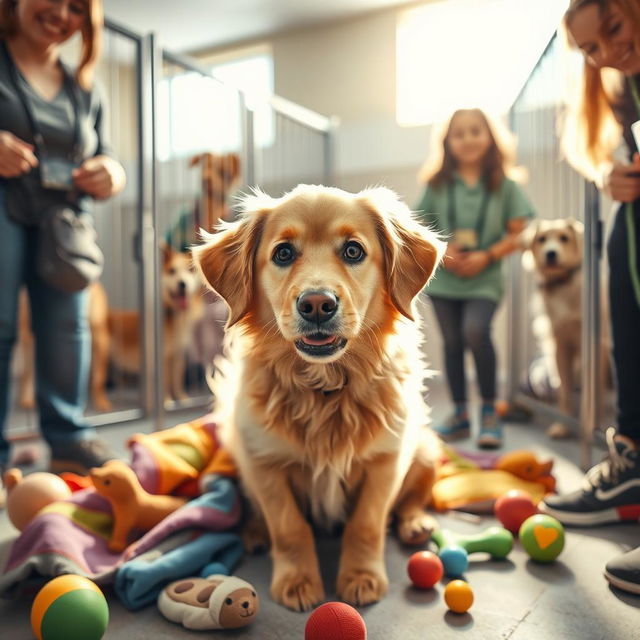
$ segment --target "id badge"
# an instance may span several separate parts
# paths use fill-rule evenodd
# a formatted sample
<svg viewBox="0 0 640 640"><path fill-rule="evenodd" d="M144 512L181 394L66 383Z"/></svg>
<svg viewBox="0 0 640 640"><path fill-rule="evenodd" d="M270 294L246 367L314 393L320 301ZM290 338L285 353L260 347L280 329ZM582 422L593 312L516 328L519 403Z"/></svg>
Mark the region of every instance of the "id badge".
<svg viewBox="0 0 640 640"><path fill-rule="evenodd" d="M56 158L46 157L41 159L40 164L40 174L43 188L58 190L67 191L73 189L72 171L78 166L73 162L65 158Z"/></svg>
<svg viewBox="0 0 640 640"><path fill-rule="evenodd" d="M478 245L478 239L476 230L472 229L459 229L454 231L453 238L453 243L460 247L461 250L466 251L477 249Z"/></svg>

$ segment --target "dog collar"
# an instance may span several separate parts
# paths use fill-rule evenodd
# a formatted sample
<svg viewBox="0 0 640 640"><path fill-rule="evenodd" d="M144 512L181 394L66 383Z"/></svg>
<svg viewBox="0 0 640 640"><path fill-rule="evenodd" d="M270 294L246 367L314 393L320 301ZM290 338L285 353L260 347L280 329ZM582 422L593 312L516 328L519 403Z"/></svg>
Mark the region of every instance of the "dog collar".
<svg viewBox="0 0 640 640"><path fill-rule="evenodd" d="M568 282L577 272L581 270L581 266L578 266L566 271L564 275L562 275L549 281L539 282L538 287L539 289L548 291Z"/></svg>

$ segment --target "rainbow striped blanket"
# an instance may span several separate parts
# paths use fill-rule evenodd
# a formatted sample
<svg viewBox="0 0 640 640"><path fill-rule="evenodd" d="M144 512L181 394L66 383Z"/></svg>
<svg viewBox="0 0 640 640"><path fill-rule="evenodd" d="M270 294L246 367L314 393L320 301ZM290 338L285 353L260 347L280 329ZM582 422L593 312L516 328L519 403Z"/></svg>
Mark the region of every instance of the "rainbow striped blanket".
<svg viewBox="0 0 640 640"><path fill-rule="evenodd" d="M154 601L163 586L173 580L201 573L230 573L242 555L242 545L239 536L230 531L240 519L240 501L234 481L227 476L233 472L226 458L217 470L210 462L219 454L215 439L205 437L202 425L209 425L205 419L189 430L190 423L152 434L132 438L129 444L133 454L132 466L146 489L155 493L174 492L191 495L201 486L206 491L188 502L134 542L123 553L113 553L107 548L112 526L111 505L91 487L77 492L67 500L51 504L41 510L13 542L0 548L0 597L14 597L37 590L50 578L67 573L83 575L100 584L115 583L116 592L126 605L133 609Z"/></svg>

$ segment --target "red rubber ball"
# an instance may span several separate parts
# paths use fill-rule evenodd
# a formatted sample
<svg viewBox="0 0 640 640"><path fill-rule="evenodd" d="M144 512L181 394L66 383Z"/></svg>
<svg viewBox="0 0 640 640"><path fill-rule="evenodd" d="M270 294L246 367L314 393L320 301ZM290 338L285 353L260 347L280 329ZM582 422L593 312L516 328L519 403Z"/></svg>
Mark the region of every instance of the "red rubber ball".
<svg viewBox="0 0 640 640"><path fill-rule="evenodd" d="M497 499L495 505L495 515L505 528L516 536L523 522L533 515L537 514L538 510L529 494L523 491L514 489L509 491Z"/></svg>
<svg viewBox="0 0 640 640"><path fill-rule="evenodd" d="M358 612L352 607L347 604L339 602L329 602L320 606L310 615L305 627L305 640L366 640L367 633L364 621Z"/></svg>
<svg viewBox="0 0 640 640"><path fill-rule="evenodd" d="M428 551L421 551L413 554L410 558L407 567L408 574L414 586L424 589L430 589L442 578L444 571L442 561L435 553Z"/></svg>

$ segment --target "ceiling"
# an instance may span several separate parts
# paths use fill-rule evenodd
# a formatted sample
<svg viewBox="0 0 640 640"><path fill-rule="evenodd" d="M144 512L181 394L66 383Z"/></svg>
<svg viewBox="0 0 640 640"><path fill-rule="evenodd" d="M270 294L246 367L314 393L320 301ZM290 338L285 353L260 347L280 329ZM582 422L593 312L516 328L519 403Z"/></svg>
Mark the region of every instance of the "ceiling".
<svg viewBox="0 0 640 640"><path fill-rule="evenodd" d="M398 5L407 4L407 0L154 0L105 0L104 5L107 18L140 34L155 32L162 47L178 52L184 52L207 48L215 48L244 41L262 38L272 34L289 30L352 17L359 14Z"/></svg>

